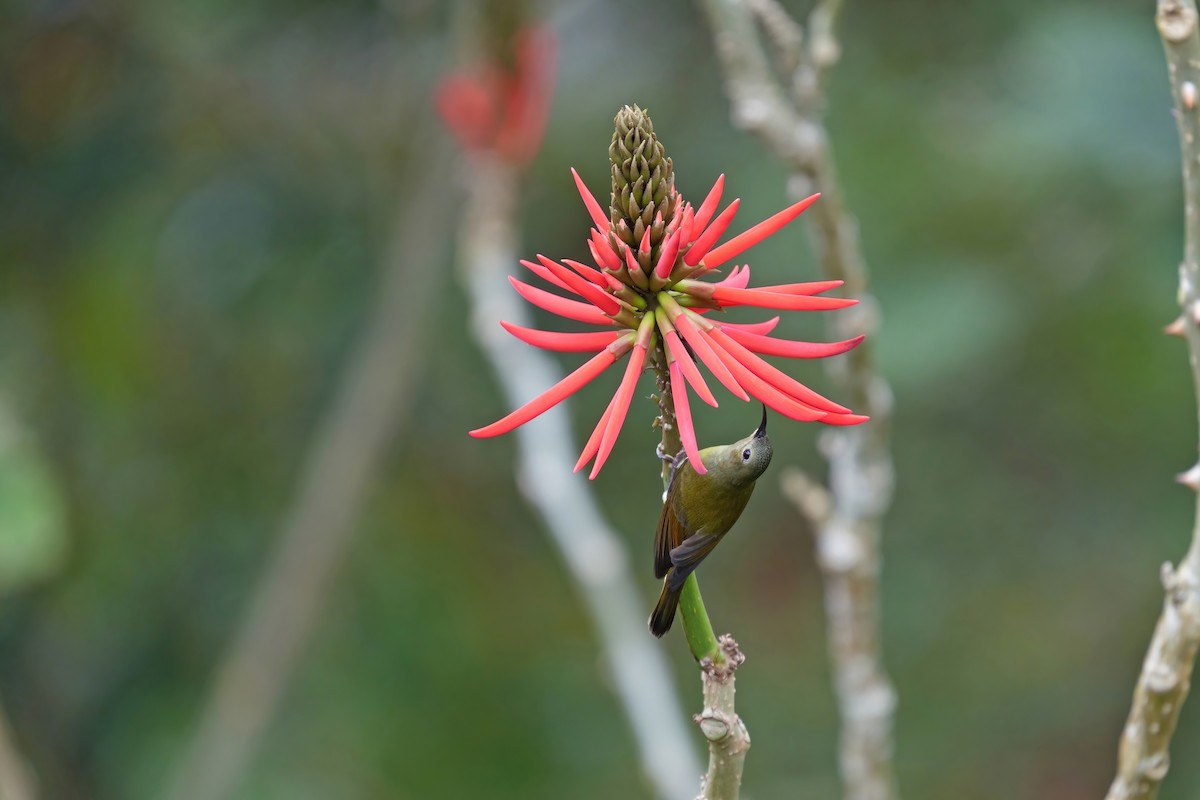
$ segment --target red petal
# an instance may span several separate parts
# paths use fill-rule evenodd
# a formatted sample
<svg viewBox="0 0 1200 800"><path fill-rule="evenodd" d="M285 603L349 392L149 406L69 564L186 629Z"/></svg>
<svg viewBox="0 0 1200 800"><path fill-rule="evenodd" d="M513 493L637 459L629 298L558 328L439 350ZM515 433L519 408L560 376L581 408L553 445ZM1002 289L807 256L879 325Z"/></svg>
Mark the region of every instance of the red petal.
<svg viewBox="0 0 1200 800"><path fill-rule="evenodd" d="M563 262L569 266L581 275L596 285L602 287L610 285L605 279L613 277L591 267L570 259L563 259Z"/></svg>
<svg viewBox="0 0 1200 800"><path fill-rule="evenodd" d="M637 381L641 374L647 350L641 346L634 346L624 377L613 399L613 404L589 479L595 478L610 454L627 414Z"/></svg>
<svg viewBox="0 0 1200 800"><path fill-rule="evenodd" d="M627 270L632 281L638 286L642 288L648 288L648 282L647 277L633 253L633 249L625 245L624 252Z"/></svg>
<svg viewBox="0 0 1200 800"><path fill-rule="evenodd" d="M611 224L608 216L582 180L576 170L572 167L571 172L579 192L587 209L597 228L607 230Z"/></svg>
<svg viewBox="0 0 1200 800"><path fill-rule="evenodd" d="M660 258L655 268L655 274L660 278L664 279L668 278L674 266L679 248L680 236L678 232L672 234L665 243L661 252ZM649 232L647 229L647 236Z"/></svg>
<svg viewBox="0 0 1200 800"><path fill-rule="evenodd" d="M692 233L696 228L694 221L694 210L690 204L685 204L684 210L681 218L677 217L676 219L682 219L679 226L681 246L692 242Z"/></svg>
<svg viewBox="0 0 1200 800"><path fill-rule="evenodd" d="M787 395L759 378L751 372L733 356L717 345L714 349L716 353L755 397L774 410L792 419L800 421L816 421L824 418L828 413L810 407Z"/></svg>
<svg viewBox="0 0 1200 800"><path fill-rule="evenodd" d="M693 351L726 388L739 398L748 401L749 397L729 369L713 350L712 346L705 335L696 328L689 318L682 314L673 321Z"/></svg>
<svg viewBox="0 0 1200 800"><path fill-rule="evenodd" d="M588 244L590 250L596 263L601 266L611 271L618 271L621 266L621 262L609 245L600 234L593 229Z"/></svg>
<svg viewBox="0 0 1200 800"><path fill-rule="evenodd" d="M555 332L526 328L501 320L500 325L515 337L529 344L542 349L558 352L595 352L606 347L623 334L616 330L578 333Z"/></svg>
<svg viewBox="0 0 1200 800"><path fill-rule="evenodd" d="M829 414L819 421L826 424L838 426L848 426L860 424L869 420L869 416L854 414Z"/></svg>
<svg viewBox="0 0 1200 800"><path fill-rule="evenodd" d="M562 281L566 284L569 290L583 297L607 315L612 316L617 314L622 306L609 294L570 270L538 253L538 258L545 267L550 270Z"/></svg>
<svg viewBox="0 0 1200 800"><path fill-rule="evenodd" d="M648 254L650 251L650 228L646 228L639 246L639 253L643 253Z"/></svg>
<svg viewBox="0 0 1200 800"><path fill-rule="evenodd" d="M712 223L695 241L684 257L685 264L689 266L695 266L701 261L725 231L735 215L740 204L740 199L735 199Z"/></svg>
<svg viewBox="0 0 1200 800"><path fill-rule="evenodd" d="M724 306L746 305L784 310L803 311L833 310L856 305L858 300L850 298L837 298L784 294L756 289L741 289L713 285L712 298Z"/></svg>
<svg viewBox="0 0 1200 800"><path fill-rule="evenodd" d="M539 277L558 288L577 294L564 282L556 276L548 269L542 265L523 259L519 262Z"/></svg>
<svg viewBox="0 0 1200 800"><path fill-rule="evenodd" d="M705 475L707 471L700 457L684 381L681 377L680 361L675 361L670 364L669 374L676 421L682 444L690 462L695 472Z"/></svg>
<svg viewBox="0 0 1200 800"><path fill-rule="evenodd" d="M592 457L596 452L599 446L601 438L607 426L609 418L615 405L616 399L614 395L599 420L587 442L573 470L576 474Z"/></svg>
<svg viewBox="0 0 1200 800"><path fill-rule="evenodd" d="M679 339L678 333L674 330L670 330L664 333L664 338L669 352L675 362L679 363L681 369L688 382L704 402L714 407L719 406L687 350Z"/></svg>
<svg viewBox="0 0 1200 800"><path fill-rule="evenodd" d="M795 358L820 358L838 355L856 347L865 337L861 335L845 341L829 343L816 343L776 339L720 324L730 338L757 354Z"/></svg>
<svg viewBox="0 0 1200 800"><path fill-rule="evenodd" d="M740 267L735 266L732 272L724 279L715 283L714 285L743 289L747 287L750 279L750 270L748 266Z"/></svg>
<svg viewBox="0 0 1200 800"><path fill-rule="evenodd" d="M819 281L755 287L754 291L761 291L786 294L811 296L823 293L844 284L843 280L829 280L825 281Z"/></svg>
<svg viewBox="0 0 1200 800"><path fill-rule="evenodd" d="M776 316L764 322L750 323L738 323L722 322L721 326L727 330L732 328L741 331L763 335L767 334L774 330L781 318Z"/></svg>
<svg viewBox="0 0 1200 800"><path fill-rule="evenodd" d="M495 423L469 432L471 436L478 438L490 437L508 432L538 416L578 390L610 366L632 346L633 338L629 335L623 347L618 343L614 343L596 355L561 381L533 399Z"/></svg>
<svg viewBox="0 0 1200 800"><path fill-rule="evenodd" d="M814 194L761 222L711 251L705 261L707 266L716 267L772 235L792 221L818 199L819 194Z"/></svg>
<svg viewBox="0 0 1200 800"><path fill-rule="evenodd" d="M549 312L568 319L593 324L612 325L614 321L593 305L561 297L524 283L510 276L509 281L520 295L530 303Z"/></svg>
<svg viewBox="0 0 1200 800"><path fill-rule="evenodd" d="M715 212L721 198L723 190L725 175L721 174L695 214L692 230L697 232L703 230Z"/></svg>
<svg viewBox="0 0 1200 800"><path fill-rule="evenodd" d="M604 279L608 287L613 290L619 292L627 287L614 276L610 273L604 272L606 273L600 273Z"/></svg>
<svg viewBox="0 0 1200 800"><path fill-rule="evenodd" d="M824 411L837 414L850 414L850 410L831 401L800 383L757 356L719 329L715 328L709 333L716 342L752 372L777 388L805 404Z"/></svg>

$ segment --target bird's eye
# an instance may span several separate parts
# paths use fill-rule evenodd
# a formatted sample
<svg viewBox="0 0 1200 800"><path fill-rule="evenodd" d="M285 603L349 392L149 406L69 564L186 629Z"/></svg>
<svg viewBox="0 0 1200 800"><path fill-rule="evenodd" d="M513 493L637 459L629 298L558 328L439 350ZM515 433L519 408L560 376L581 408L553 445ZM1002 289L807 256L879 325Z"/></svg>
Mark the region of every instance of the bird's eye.
<svg viewBox="0 0 1200 800"><path fill-rule="evenodd" d="M742 455L743 461L749 461L751 456L751 450L748 448L743 451Z"/></svg>

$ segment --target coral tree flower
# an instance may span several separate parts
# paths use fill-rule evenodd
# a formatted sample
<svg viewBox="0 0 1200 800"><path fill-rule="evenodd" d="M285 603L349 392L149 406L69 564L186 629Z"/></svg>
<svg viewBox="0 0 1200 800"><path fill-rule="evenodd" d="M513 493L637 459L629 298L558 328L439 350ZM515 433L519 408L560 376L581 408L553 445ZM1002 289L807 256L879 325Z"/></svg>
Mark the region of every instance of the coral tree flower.
<svg viewBox="0 0 1200 800"><path fill-rule="evenodd" d="M594 478L608 457L627 414L634 389L648 358L665 359L665 368L681 440L693 466L703 473L690 409L688 389L710 406L718 403L699 365L739 400L755 398L787 418L836 425L855 425L867 419L815 392L766 361L762 356L808 359L839 355L860 344L862 336L831 344L791 341L768 336L780 317L744 325L717 320L710 312L741 306L794 311L834 310L857 304L856 300L825 296L842 281L818 281L751 288L749 266L736 266L716 281L720 268L787 225L819 198L814 194L719 244L732 222L740 204L736 198L718 213L725 183L722 174L698 207L684 200L674 188L672 163L657 140L648 116L636 106L619 111L610 156L612 167L612 204L607 214L573 169L575 183L593 223L587 242L593 264L544 257L520 262L530 273L559 292L547 291L514 277L509 279L516 291L531 304L560 317L598 326L591 332L551 332L501 323L510 334L534 346L551 351L593 353L590 359L564 379L497 422L470 432L473 437L489 437L509 432L562 401L624 357L629 356L619 387L583 449L575 471L595 457L590 477Z"/></svg>
<svg viewBox="0 0 1200 800"><path fill-rule="evenodd" d="M557 40L547 27L528 26L518 31L504 55L509 64L487 61L448 75L439 82L434 94L434 104L444 123L464 150L475 152L488 151L517 166L527 163L539 149L546 123L553 90L557 55Z"/></svg>

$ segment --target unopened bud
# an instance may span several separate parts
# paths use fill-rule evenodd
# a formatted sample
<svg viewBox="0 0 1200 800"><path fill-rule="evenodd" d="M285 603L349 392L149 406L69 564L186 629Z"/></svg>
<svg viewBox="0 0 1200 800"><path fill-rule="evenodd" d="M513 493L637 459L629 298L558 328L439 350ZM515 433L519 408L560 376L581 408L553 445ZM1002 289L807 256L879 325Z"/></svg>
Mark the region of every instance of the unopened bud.
<svg viewBox="0 0 1200 800"><path fill-rule="evenodd" d="M643 237L649 235L648 264L656 263L665 240L666 227L673 221L679 206L679 197L674 188L673 166L654 130L649 115L638 106L624 106L614 118L614 133L609 150L612 185L612 216L617 236L628 245L637 248L643 243Z"/></svg>

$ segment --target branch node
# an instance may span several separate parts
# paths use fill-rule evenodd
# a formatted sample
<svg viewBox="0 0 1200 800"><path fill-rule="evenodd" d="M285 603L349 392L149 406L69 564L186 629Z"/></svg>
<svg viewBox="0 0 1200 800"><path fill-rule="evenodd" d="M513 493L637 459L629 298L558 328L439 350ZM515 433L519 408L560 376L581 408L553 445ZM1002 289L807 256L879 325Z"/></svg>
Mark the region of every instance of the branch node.
<svg viewBox="0 0 1200 800"><path fill-rule="evenodd" d="M786 73L796 69L802 58L804 34L800 25L790 16L785 8L776 0L750 0L746 3L753 15L757 18L774 50L781 69Z"/></svg>
<svg viewBox="0 0 1200 800"><path fill-rule="evenodd" d="M1179 681L1178 676L1164 664L1158 664L1146 674L1145 684L1147 689L1150 693L1163 695L1171 693L1177 688Z"/></svg>
<svg viewBox="0 0 1200 800"><path fill-rule="evenodd" d="M1170 761L1169 754L1164 751L1155 754L1144 760L1141 765L1141 772L1148 778L1155 781L1159 781L1163 780L1169 771Z"/></svg>
<svg viewBox="0 0 1200 800"><path fill-rule="evenodd" d="M841 55L841 48L833 30L836 5L832 3L824 3L816 6L809 16L810 46L810 58L817 71L822 72L836 64Z"/></svg>
<svg viewBox="0 0 1200 800"><path fill-rule="evenodd" d="M708 741L719 744L727 739L732 734L733 726L725 714L710 707L706 707L702 713L694 716L694 720L698 725L703 735Z"/></svg>
<svg viewBox="0 0 1200 800"><path fill-rule="evenodd" d="M792 197L805 197L817 192L817 185L813 177L808 172L796 171L787 179L787 192ZM852 311L859 306L853 306L845 311Z"/></svg>
<svg viewBox="0 0 1200 800"><path fill-rule="evenodd" d="M731 673L737 669L745 660L745 655L741 652L737 643L730 634L722 634L718 640L718 645L723 655L728 668Z"/></svg>
<svg viewBox="0 0 1200 800"><path fill-rule="evenodd" d="M1163 588L1166 593L1174 593L1177 583L1177 577L1173 566L1168 560L1162 564L1160 571L1160 577Z"/></svg>
<svg viewBox="0 0 1200 800"><path fill-rule="evenodd" d="M718 658L706 657L701 660L699 664L701 671L712 680L719 684L729 683L737 669L745 660L745 655L741 652L737 643L730 634L722 634L718 639Z"/></svg>
<svg viewBox="0 0 1200 800"><path fill-rule="evenodd" d="M1185 41L1195 33L1197 18L1195 9L1177 0L1161 0L1156 18L1157 26L1163 38L1170 42L1177 44Z"/></svg>
<svg viewBox="0 0 1200 800"><path fill-rule="evenodd" d="M866 545L845 520L835 519L823 526L817 538L817 555L819 563L823 570L830 574L845 575L857 573L863 570L869 563L869 555Z"/></svg>

